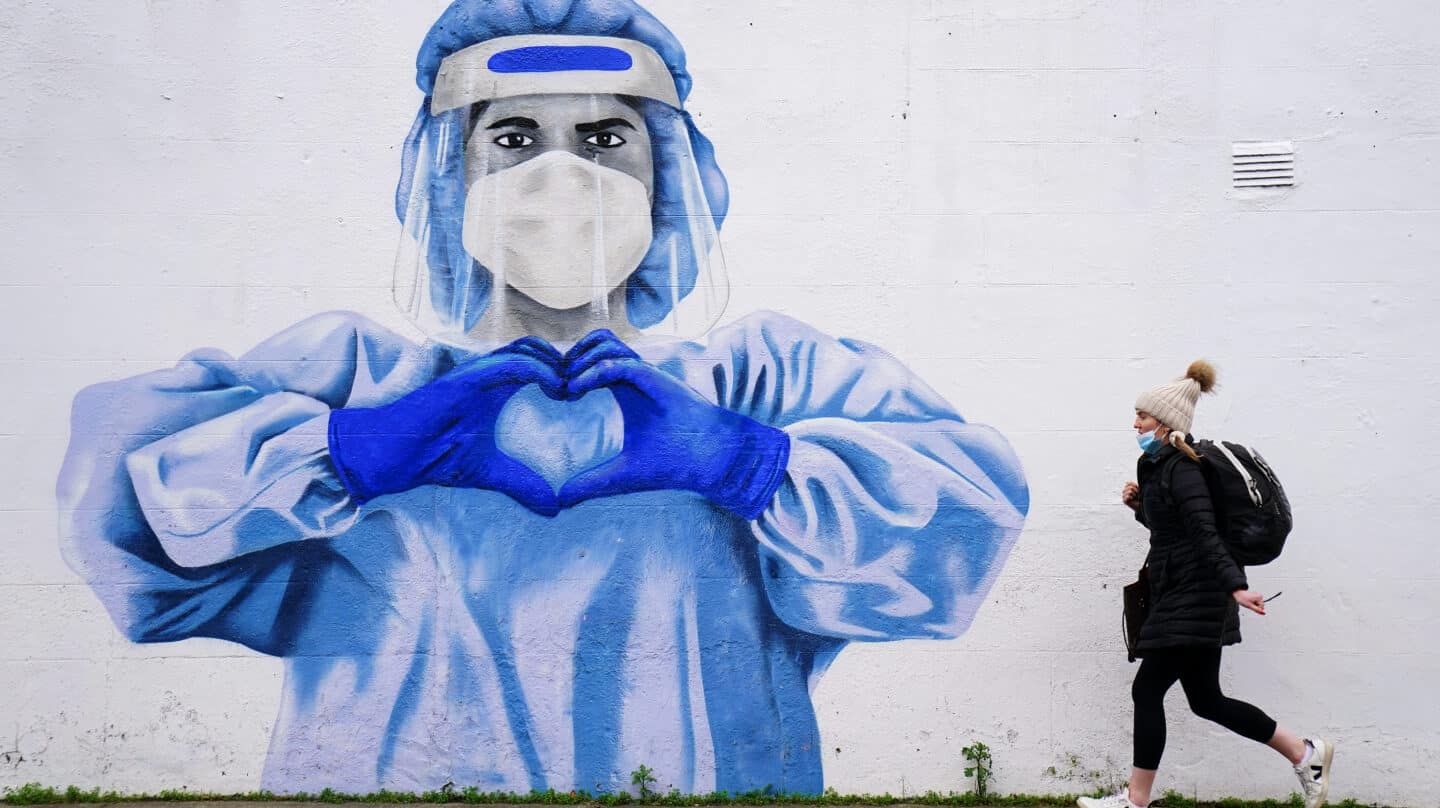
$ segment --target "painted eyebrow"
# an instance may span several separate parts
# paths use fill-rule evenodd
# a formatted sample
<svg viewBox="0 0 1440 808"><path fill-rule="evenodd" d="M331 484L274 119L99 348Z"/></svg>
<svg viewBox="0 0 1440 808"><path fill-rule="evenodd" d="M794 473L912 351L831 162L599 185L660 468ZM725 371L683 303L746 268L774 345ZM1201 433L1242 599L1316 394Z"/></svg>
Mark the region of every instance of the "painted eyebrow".
<svg viewBox="0 0 1440 808"><path fill-rule="evenodd" d="M511 127L524 128L535 130L540 128L538 122L533 119L526 117L515 116L506 118L496 121L485 128L488 130L492 130Z"/></svg>
<svg viewBox="0 0 1440 808"><path fill-rule="evenodd" d="M633 132L636 129L634 125L622 118L610 118L590 123L582 123L575 126L576 131L580 133L592 133L620 127L630 128Z"/></svg>

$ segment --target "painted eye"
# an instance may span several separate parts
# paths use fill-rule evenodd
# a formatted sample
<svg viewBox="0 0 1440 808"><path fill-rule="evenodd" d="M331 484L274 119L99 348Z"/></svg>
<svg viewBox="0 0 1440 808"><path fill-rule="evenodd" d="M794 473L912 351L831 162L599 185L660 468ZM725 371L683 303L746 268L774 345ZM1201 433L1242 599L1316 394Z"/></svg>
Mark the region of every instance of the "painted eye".
<svg viewBox="0 0 1440 808"><path fill-rule="evenodd" d="M626 140L617 134L609 132L600 132L590 136L585 139L585 143L605 149L615 148L625 144Z"/></svg>
<svg viewBox="0 0 1440 808"><path fill-rule="evenodd" d="M525 147L534 143L534 138L520 133L507 133L499 136L494 139L495 144L507 149L516 149Z"/></svg>

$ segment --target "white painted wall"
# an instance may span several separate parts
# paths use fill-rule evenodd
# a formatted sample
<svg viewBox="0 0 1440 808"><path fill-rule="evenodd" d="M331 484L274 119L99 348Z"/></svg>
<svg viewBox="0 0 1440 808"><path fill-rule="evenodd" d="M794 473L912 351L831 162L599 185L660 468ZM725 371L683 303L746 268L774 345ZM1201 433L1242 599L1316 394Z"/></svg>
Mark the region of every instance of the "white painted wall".
<svg viewBox="0 0 1440 808"><path fill-rule="evenodd" d="M1439 552L1429 511L1440 460L1421 446L1439 387L1436 266L1440 261L1440 9L1428 1L1166 3L1144 0L653 1L648 5L686 42L697 85L690 106L716 145L735 198L724 239L734 287L728 319L763 306L889 348L973 418L998 426L1021 452L1035 497L1029 523L985 611L961 640L850 647L817 690L828 784L844 793L962 789L963 743L990 743L1000 791L1080 792L1129 766L1129 676L1119 639L1119 589L1142 560L1144 536L1116 501L1136 453L1129 427L1133 397L1203 354L1220 365L1222 392L1201 402L1196 432L1257 443L1286 480L1299 520L1290 551L1251 579L1262 592L1285 591L1268 618L1245 620L1246 644L1227 655L1226 686L1292 726L1339 742L1334 797L1430 805L1440 791L1437 633ZM350 308L402 329L388 290L397 230L390 204L400 144L418 101L412 70L415 48L442 3L0 1L0 605L0 782L246 791L257 784L280 689L280 662L219 642L132 646L58 554L54 492L72 395L86 384L166 366L200 345L238 352L315 311ZM1202 795L1283 796L1296 785L1284 762L1186 714L1177 688L1162 787ZM1285 193L1240 194L1229 189L1229 144L1244 139L1294 140L1300 186Z"/></svg>

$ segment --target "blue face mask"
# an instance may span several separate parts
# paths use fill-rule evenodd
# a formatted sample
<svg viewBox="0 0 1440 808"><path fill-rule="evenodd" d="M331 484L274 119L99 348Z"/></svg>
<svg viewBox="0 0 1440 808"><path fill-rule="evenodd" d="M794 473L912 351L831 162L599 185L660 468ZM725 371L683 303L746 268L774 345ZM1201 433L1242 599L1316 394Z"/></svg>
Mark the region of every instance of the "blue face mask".
<svg viewBox="0 0 1440 808"><path fill-rule="evenodd" d="M1163 447L1164 442L1156 437L1156 430L1152 430L1137 436L1137 441L1140 447L1145 454L1153 454L1159 451Z"/></svg>

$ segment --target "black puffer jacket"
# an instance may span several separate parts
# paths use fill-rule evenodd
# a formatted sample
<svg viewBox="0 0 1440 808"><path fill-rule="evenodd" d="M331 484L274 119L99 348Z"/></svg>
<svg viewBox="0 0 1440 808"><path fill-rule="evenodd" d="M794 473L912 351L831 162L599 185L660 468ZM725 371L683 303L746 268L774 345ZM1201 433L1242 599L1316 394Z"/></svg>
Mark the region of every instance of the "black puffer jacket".
<svg viewBox="0 0 1440 808"><path fill-rule="evenodd" d="M1243 569L1234 562L1216 531L1213 507L1200 466L1169 444L1154 455L1143 455L1138 464L1137 475L1141 504L1136 518L1151 531L1148 559L1152 608L1142 628L1137 653L1169 647L1218 647L1241 642L1238 607L1231 593L1249 587Z"/></svg>

